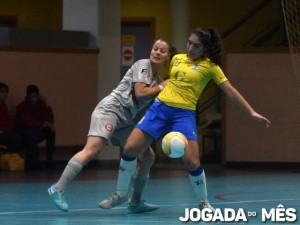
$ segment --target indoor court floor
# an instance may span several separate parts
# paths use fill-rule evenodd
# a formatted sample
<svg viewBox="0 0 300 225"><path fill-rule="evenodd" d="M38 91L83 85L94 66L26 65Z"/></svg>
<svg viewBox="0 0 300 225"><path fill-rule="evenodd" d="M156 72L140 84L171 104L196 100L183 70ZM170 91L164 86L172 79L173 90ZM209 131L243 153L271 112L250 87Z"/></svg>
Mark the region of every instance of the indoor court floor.
<svg viewBox="0 0 300 225"><path fill-rule="evenodd" d="M159 167L153 168L150 179L144 193L144 199L151 203L160 205L160 209L153 212L138 214L127 214L126 206L122 205L113 209L105 210L98 208L99 201L105 199L115 188L118 170L87 166L68 188L66 196L70 210L66 213L60 211L55 207L47 193L47 188L59 178L63 168L49 171L6 172L0 170L0 225L7 225L135 225L139 224L150 225L201 224L208 224L198 220L201 215L196 209L197 203L188 179L187 173L181 166L168 168ZM252 169L224 168L218 165L205 165L209 199L211 204L223 215L218 218L226 217L225 210L228 214L227 219L239 219L240 222L226 221L209 222L213 224L246 224L250 225L271 224L300 224L300 175L299 171L291 169ZM194 210L193 219L197 221L181 222L178 217L184 216L186 208ZM277 222L271 222L272 218L277 218ZM296 220L292 222L284 222L284 220ZM264 216L266 222L261 221ZM241 219L246 218L247 222Z"/></svg>

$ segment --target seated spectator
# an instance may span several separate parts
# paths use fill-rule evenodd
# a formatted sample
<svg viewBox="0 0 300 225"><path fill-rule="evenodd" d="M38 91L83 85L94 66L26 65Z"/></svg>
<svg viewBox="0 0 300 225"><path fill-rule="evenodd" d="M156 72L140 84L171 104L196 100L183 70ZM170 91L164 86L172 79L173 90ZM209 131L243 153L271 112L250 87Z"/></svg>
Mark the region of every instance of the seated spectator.
<svg viewBox="0 0 300 225"><path fill-rule="evenodd" d="M39 151L38 144L45 140L46 142L46 168L52 168L53 164L53 156L55 145L55 138L56 136L54 124L54 117L52 109L46 102L44 97L40 96L39 92L39 88L35 85L30 85L27 87L25 100L20 103L17 107L16 112L16 119L17 127L23 139L23 141L26 147L26 154L25 165L26 169L36 169L40 168Z"/></svg>
<svg viewBox="0 0 300 225"><path fill-rule="evenodd" d="M3 146L2 149L6 148L6 151L11 152L17 152L21 150L22 142L20 137L14 130L14 125L11 114L10 113L7 106L6 102L9 92L9 88L7 84L0 82L0 145Z"/></svg>

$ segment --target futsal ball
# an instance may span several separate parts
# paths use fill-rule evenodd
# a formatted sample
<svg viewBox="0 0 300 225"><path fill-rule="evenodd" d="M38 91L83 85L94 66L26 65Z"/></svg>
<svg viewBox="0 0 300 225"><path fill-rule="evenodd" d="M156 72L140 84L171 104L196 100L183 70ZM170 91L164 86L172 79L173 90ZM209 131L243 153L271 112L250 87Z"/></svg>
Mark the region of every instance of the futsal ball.
<svg viewBox="0 0 300 225"><path fill-rule="evenodd" d="M186 137L181 133L179 132L174 132L174 131L166 134L162 140L162 149L164 153L165 154L170 157L173 158L178 158L183 156L185 152L185 150L188 144Z"/></svg>

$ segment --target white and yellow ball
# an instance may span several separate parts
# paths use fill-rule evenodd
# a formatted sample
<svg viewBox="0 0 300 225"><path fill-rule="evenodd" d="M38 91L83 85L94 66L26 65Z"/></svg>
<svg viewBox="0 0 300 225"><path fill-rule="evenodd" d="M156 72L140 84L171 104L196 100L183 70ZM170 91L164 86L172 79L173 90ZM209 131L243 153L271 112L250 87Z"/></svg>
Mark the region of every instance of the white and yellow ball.
<svg viewBox="0 0 300 225"><path fill-rule="evenodd" d="M166 134L162 140L161 146L164 153L165 154L170 157L173 158L178 158L183 156L185 152L185 150L188 144L188 142L186 138L182 133L173 131Z"/></svg>

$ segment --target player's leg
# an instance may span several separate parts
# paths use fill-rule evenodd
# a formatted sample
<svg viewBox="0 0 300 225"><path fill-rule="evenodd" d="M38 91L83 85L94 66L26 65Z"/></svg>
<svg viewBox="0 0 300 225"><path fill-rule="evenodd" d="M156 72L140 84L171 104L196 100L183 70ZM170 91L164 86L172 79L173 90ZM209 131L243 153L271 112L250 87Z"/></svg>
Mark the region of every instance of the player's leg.
<svg viewBox="0 0 300 225"><path fill-rule="evenodd" d="M68 206L63 195L66 189L68 184L79 174L84 166L98 155L103 149L107 142L113 134L113 132L117 127L119 123L119 117L117 114L118 107L116 107L117 103L112 101L111 97L106 97L98 104L92 114L91 119L90 127L86 144L82 150L74 155L70 160L67 165L63 173L58 182L49 188L48 191L49 194L52 198L57 207L63 211L68 211Z"/></svg>
<svg viewBox="0 0 300 225"><path fill-rule="evenodd" d="M206 178L204 170L200 162L198 143L198 138L197 133L195 112L191 110L176 109L176 117L173 121L173 130L178 131L185 135L188 141L188 145L184 154L183 159L185 165L189 172L189 179L196 194L200 205L200 209L205 208L209 208L213 209L209 204L207 200L207 193Z"/></svg>
<svg viewBox="0 0 300 225"><path fill-rule="evenodd" d="M132 178L132 193L131 200L130 198L131 203L135 204L141 201L141 197L145 186L149 178L149 176L150 170L155 160L155 155L151 147L149 145L138 157L138 164L135 172Z"/></svg>
<svg viewBox="0 0 300 225"><path fill-rule="evenodd" d="M48 190L49 195L51 196L55 204L60 210L64 211L68 211L68 205L65 199L64 194L66 189L68 185L81 171L84 166L93 159L101 152L104 147L106 143L105 139L101 137L95 137L91 136L87 138L87 142L85 146L81 151L77 153L70 159L61 176L57 183L53 184Z"/></svg>
<svg viewBox="0 0 300 225"><path fill-rule="evenodd" d="M62 191L66 190L67 186L69 183L71 181L79 174L83 167L98 155L104 147L106 143L105 139L101 137L95 137L91 136L87 138L87 142L83 149L77 153L71 158L66 167L61 177L55 186L58 190Z"/></svg>
<svg viewBox="0 0 300 225"><path fill-rule="evenodd" d="M152 143L153 139L148 135L144 132L139 129L135 128L130 135L125 146L123 153L121 157L118 176L116 192L115 192L109 197L105 200L99 203L99 207L105 209L109 209L118 205L125 202L128 198L128 191L131 179L133 174L136 169L137 163L137 157L142 150Z"/></svg>
<svg viewBox="0 0 300 225"><path fill-rule="evenodd" d="M127 208L129 213L140 213L153 211L158 209L160 208L156 205L151 204L147 203L141 198L144 188L148 181L149 177L150 170L155 160L155 154L151 147L149 146L142 152L141 153L138 158L138 165L134 174L132 178L132 192L129 204Z"/></svg>
<svg viewBox="0 0 300 225"><path fill-rule="evenodd" d="M165 119L157 117L160 111L160 102L155 102L147 111L143 118L139 121L135 128L128 137L123 153L121 157L118 176L116 192L107 199L99 203L99 207L102 208L108 209L120 204L127 198L128 194L129 185L133 174L136 168L137 164L137 157L141 151L150 145L153 141L158 139L165 131L166 127L167 127ZM121 199L123 201L118 201Z"/></svg>
<svg viewBox="0 0 300 225"><path fill-rule="evenodd" d="M206 208L210 208L214 212L214 208L209 205L207 198L207 191L206 178L204 170L201 164L200 163L199 157L198 142L195 140L189 140L185 155L183 156L183 160L185 165L189 172L189 179L196 194L199 202L199 205L200 209Z"/></svg>

